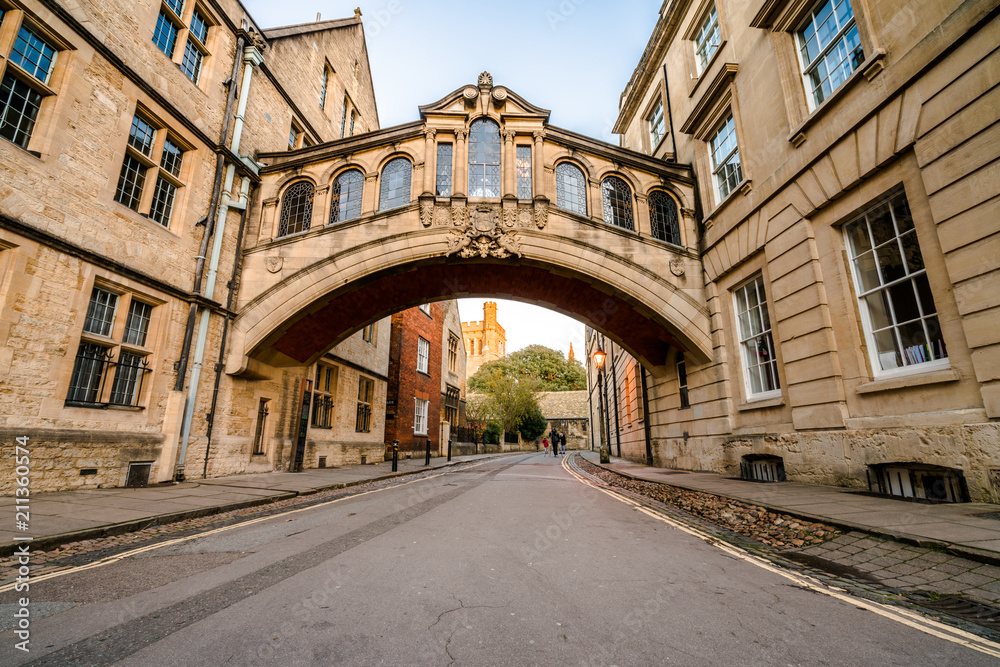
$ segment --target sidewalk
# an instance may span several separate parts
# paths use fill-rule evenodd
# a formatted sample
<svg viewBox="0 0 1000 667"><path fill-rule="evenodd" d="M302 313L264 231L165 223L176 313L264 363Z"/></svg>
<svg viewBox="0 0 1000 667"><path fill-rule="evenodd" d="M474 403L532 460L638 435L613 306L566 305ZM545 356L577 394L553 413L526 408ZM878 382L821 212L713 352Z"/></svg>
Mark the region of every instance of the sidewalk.
<svg viewBox="0 0 1000 667"><path fill-rule="evenodd" d="M724 477L714 473L690 472L651 467L612 456L611 463L602 467L639 479L667 484L686 489L705 492L752 504L810 521L829 524L848 531L859 531L886 537L913 545L944 550L976 561L1000 564L1000 505L983 503L927 504L861 494L851 489L794 483L762 483ZM585 458L595 464L600 460L598 452L584 452ZM982 514L992 514L995 518L986 518Z"/></svg>
<svg viewBox="0 0 1000 667"><path fill-rule="evenodd" d="M498 455L497 454L455 456L450 463L443 457L432 458L429 466L424 465L424 457L400 460L397 473L391 472L391 461L375 464L306 470L298 473L275 472L193 480L177 484L139 488L90 489L39 494L30 498L30 519L28 531L15 533L22 536L31 536L33 550L42 550L64 543L124 533L154 525L168 523L315 493L322 491L407 475ZM13 553L15 497L0 497L0 515L11 518L0 523L0 557Z"/></svg>

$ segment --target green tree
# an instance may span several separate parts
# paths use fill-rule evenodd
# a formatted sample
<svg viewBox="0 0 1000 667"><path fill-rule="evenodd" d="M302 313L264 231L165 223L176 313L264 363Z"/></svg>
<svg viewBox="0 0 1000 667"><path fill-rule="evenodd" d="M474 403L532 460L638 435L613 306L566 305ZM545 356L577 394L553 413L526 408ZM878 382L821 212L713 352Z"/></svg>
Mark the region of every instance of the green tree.
<svg viewBox="0 0 1000 667"><path fill-rule="evenodd" d="M522 439L526 441L531 441L542 435L547 429L547 422L540 408L536 406L533 410L523 416L518 426Z"/></svg>
<svg viewBox="0 0 1000 667"><path fill-rule="evenodd" d="M581 364L575 361L569 362L560 351L540 345L532 345L507 355L507 357L486 363L469 379L469 387L474 391L485 393L489 379L495 371L514 380L533 379L539 382L539 391L566 391L586 389L586 374Z"/></svg>
<svg viewBox="0 0 1000 667"><path fill-rule="evenodd" d="M537 379L528 377L518 378L495 370L486 374L480 386L481 396L470 396L467 406L467 419L481 423L498 422L505 432L513 433L518 431L520 424L525 417L535 411L540 411L537 399L540 383Z"/></svg>

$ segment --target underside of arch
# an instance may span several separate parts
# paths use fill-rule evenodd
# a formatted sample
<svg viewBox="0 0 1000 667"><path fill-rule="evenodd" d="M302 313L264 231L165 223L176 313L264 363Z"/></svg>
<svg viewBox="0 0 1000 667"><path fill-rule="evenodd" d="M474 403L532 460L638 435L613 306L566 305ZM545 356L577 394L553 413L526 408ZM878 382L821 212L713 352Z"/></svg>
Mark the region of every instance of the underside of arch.
<svg viewBox="0 0 1000 667"><path fill-rule="evenodd" d="M564 267L551 267L507 260L459 261L439 259L415 262L377 272L349 283L317 299L288 318L249 350L249 358L275 366L311 363L332 346L366 324L408 307L440 299L485 296L507 298L537 304L566 314L607 334L650 368L664 364L670 348L683 349L700 358L706 355L668 318L593 277L567 272Z"/></svg>

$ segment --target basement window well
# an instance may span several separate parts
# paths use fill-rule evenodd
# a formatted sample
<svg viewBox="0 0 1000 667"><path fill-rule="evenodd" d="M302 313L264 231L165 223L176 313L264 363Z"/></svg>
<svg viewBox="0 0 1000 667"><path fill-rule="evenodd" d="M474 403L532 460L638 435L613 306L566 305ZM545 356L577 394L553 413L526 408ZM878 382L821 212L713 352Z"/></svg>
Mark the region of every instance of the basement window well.
<svg viewBox="0 0 1000 667"><path fill-rule="evenodd" d="M896 497L934 502L968 502L969 497L966 482L962 471L943 467L912 462L882 464L869 466L868 473L869 490L873 493Z"/></svg>
<svg viewBox="0 0 1000 667"><path fill-rule="evenodd" d="M751 454L743 457L740 464L741 472L741 479L760 482L782 482L786 481L785 471L782 458L778 456L759 454Z"/></svg>

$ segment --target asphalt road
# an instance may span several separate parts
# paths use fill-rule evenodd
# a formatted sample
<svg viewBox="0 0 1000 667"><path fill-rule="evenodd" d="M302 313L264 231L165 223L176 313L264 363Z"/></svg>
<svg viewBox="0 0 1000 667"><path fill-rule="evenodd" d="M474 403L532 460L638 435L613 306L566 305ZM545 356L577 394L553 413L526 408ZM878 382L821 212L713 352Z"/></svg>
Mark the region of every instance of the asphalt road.
<svg viewBox="0 0 1000 667"><path fill-rule="evenodd" d="M835 598L730 550L720 548L581 481L554 457L529 455L503 459L219 531L31 585L31 653L17 652L12 631L0 633L0 664L240 665L859 665L997 665L998 658L962 645L963 637L845 596Z"/></svg>

